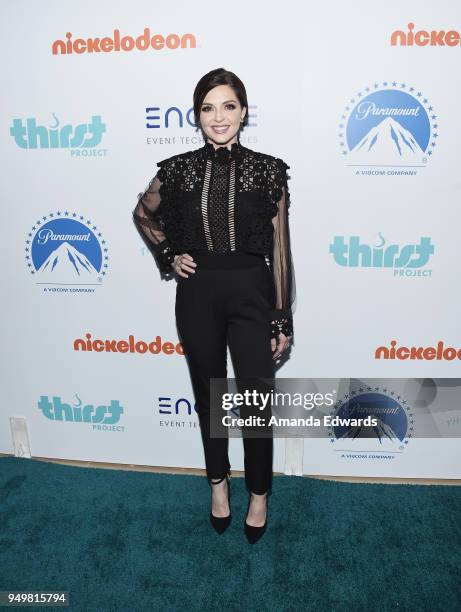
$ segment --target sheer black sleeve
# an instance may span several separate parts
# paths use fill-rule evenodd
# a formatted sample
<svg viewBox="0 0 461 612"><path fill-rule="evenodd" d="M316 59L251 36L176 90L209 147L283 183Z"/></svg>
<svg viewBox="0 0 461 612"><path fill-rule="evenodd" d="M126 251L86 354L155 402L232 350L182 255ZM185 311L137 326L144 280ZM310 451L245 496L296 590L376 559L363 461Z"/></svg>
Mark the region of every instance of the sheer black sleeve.
<svg viewBox="0 0 461 612"><path fill-rule="evenodd" d="M274 229L274 240L272 258L272 267L275 289L275 300L274 309L270 312L272 337L277 338L280 332L287 336L293 336L293 325L292 308L296 295L295 278L291 247L289 220L290 197L286 172L289 166L278 158L276 166L272 171L269 182L270 186L270 198L273 205L272 222Z"/></svg>
<svg viewBox="0 0 461 612"><path fill-rule="evenodd" d="M165 203L162 197L162 182L165 176L163 167L160 167L157 173L150 182L146 190L138 195L138 201L132 213L133 221L142 239L156 260L161 272L171 273L174 260L174 254L169 240L165 233L165 227L163 217L163 210Z"/></svg>

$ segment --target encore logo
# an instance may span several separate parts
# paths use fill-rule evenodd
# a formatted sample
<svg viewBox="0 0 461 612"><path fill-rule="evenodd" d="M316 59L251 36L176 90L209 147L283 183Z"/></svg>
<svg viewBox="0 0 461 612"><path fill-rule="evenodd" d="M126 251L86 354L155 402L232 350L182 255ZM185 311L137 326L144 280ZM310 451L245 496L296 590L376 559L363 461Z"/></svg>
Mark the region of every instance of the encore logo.
<svg viewBox="0 0 461 612"><path fill-rule="evenodd" d="M442 30L439 31L435 30L430 31L422 30L414 31L415 24L411 22L407 25L409 31L405 32L400 30L394 31L391 35L390 42L391 46L448 46L452 47L460 45L461 37L460 33L455 30L446 31Z"/></svg>
<svg viewBox="0 0 461 612"><path fill-rule="evenodd" d="M89 38L76 38L72 40L72 32L66 32L66 40L57 39L52 44L52 55L65 54L104 53L125 51L128 52L135 50L144 51L151 49L156 51L164 49L168 49L175 50L179 48L196 48L196 37L191 33L180 35L173 33L167 35L157 34L151 35L150 28L145 28L143 33L136 38L129 35L121 36L119 29L115 29L112 36Z"/></svg>
<svg viewBox="0 0 461 612"><path fill-rule="evenodd" d="M142 340L135 340L134 335L129 335L127 340L99 339L93 339L91 333L85 333L85 339L81 338L75 339L73 345L74 351L91 352L120 353L138 353L142 354L149 353L155 355L162 354L169 355L176 354L184 356L184 352L181 343L174 344L168 341L163 341L161 337L157 335L155 340L150 342L146 342Z"/></svg>
<svg viewBox="0 0 461 612"><path fill-rule="evenodd" d="M421 347L411 346L413 347L401 346L396 348L397 340L392 340L390 344L390 348L383 346L378 347L375 352L375 359L408 360L444 360L451 361L457 359L461 360L461 348L445 347L443 341L439 341L436 347Z"/></svg>

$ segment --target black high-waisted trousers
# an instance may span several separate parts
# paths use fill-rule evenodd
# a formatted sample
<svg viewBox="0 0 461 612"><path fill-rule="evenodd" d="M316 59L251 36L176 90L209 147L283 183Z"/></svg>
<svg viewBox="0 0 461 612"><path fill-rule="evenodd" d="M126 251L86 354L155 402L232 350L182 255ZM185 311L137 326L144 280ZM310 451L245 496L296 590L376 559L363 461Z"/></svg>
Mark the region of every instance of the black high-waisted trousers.
<svg viewBox="0 0 461 612"><path fill-rule="evenodd" d="M228 436L216 437L210 434L210 411L222 411L221 406L210 405L210 378L227 378L227 344L231 356L237 387L240 392L239 380L258 378L273 379L275 374L271 348L269 313L274 288L272 274L265 261L264 256L240 252L218 253L220 252L189 252L198 266L186 278L179 276L176 291L175 313L179 336L189 368L204 449L207 477L211 479L221 479L231 468L228 456ZM273 436L266 433L263 437L247 437L242 427L244 455L245 483L248 491L258 494L270 492L272 484Z"/></svg>

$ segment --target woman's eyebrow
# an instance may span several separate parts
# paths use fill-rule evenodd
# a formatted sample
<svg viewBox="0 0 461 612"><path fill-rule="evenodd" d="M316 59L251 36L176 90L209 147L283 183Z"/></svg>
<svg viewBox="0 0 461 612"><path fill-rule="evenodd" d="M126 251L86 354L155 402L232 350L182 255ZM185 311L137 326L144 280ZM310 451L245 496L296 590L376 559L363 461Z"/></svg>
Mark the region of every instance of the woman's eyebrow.
<svg viewBox="0 0 461 612"><path fill-rule="evenodd" d="M208 105L215 106L212 103L208 102L204 102L203 101L202 106L204 105ZM229 102L236 102L236 101L232 99L230 100L225 101L221 104L225 104Z"/></svg>

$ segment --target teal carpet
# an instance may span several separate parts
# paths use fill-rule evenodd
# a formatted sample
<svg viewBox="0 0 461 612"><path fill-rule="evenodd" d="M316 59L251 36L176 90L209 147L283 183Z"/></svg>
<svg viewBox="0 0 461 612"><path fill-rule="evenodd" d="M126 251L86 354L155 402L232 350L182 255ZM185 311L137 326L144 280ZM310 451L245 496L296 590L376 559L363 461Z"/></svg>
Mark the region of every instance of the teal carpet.
<svg viewBox="0 0 461 612"><path fill-rule="evenodd" d="M269 525L266 534L254 547L247 543L241 526L248 501L242 478L231 478L233 523L223 535L216 534L209 523L210 488L204 476L170 475L75 467L10 457L0 459L0 590L70 590L71 610L128 612L192 610L345 611L349 612L408 611L461 611L461 487L451 486L352 484L283 476L274 478L273 494L269 499Z"/></svg>

